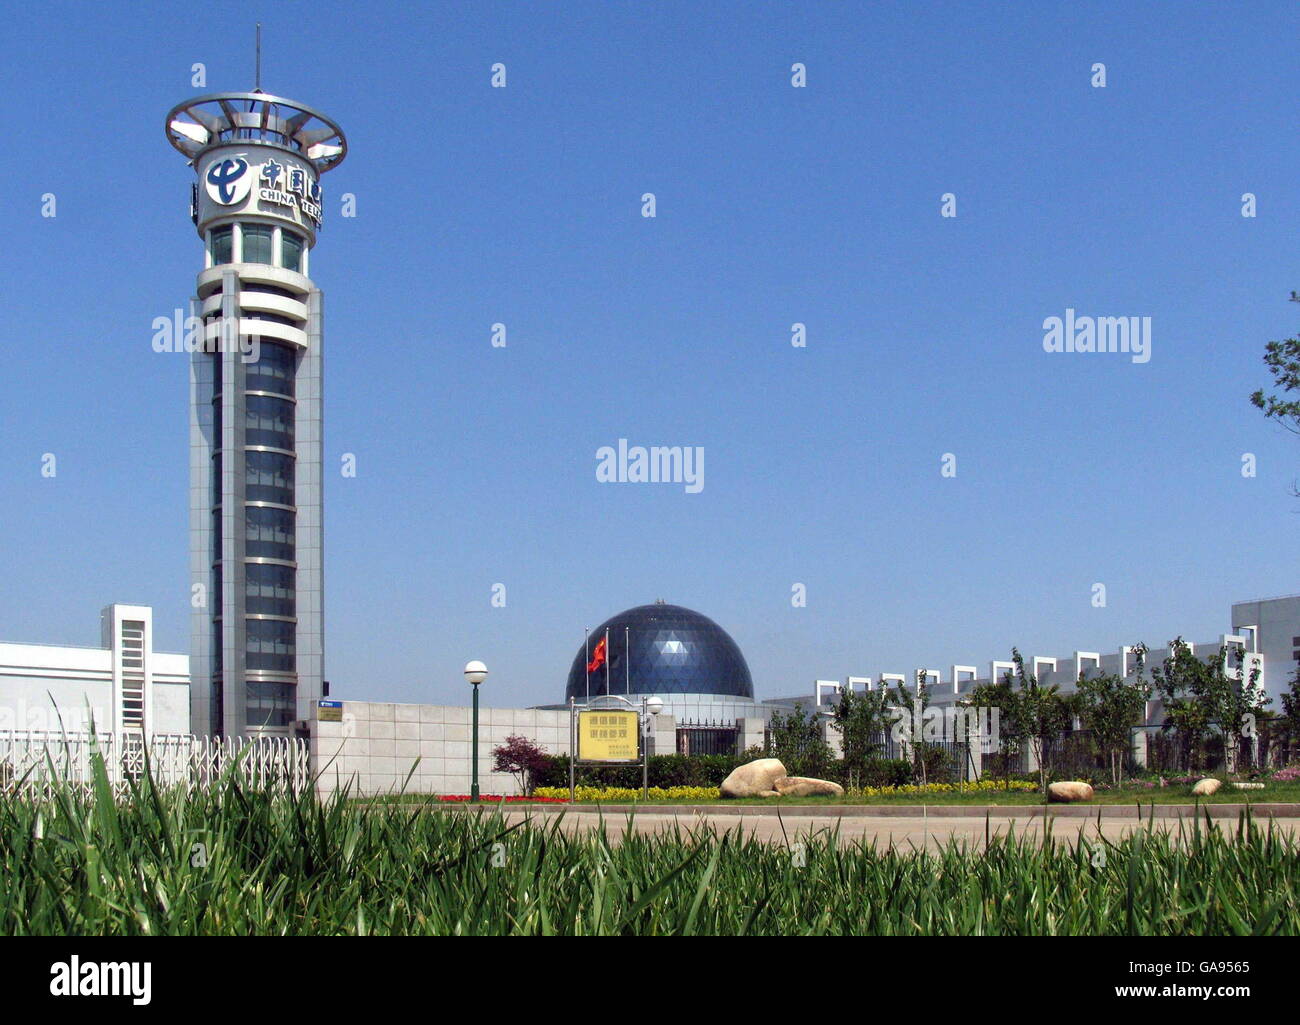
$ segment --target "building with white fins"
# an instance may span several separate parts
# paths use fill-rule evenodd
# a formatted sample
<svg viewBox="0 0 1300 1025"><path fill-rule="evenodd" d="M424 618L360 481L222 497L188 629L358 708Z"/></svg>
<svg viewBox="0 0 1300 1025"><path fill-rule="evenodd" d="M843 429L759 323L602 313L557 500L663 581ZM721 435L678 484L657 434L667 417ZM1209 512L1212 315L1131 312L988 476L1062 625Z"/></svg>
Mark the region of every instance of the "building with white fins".
<svg viewBox="0 0 1300 1025"><path fill-rule="evenodd" d="M296 724L308 721L323 693L322 522L322 294L307 275L321 220L320 175L341 163L347 152L345 136L332 120L304 105L259 91L206 95L180 103L166 116L166 137L194 169L192 216L205 251L191 312L202 324L203 344L194 351L191 367L191 569L194 592L191 655L191 730L196 734L230 737L292 734Z"/></svg>
<svg viewBox="0 0 1300 1025"><path fill-rule="evenodd" d="M111 604L101 611L101 647L0 642L0 762L4 762L4 740L16 737L58 737L90 733L92 723L97 734L121 737L124 749L160 735L184 735L190 732L188 657L183 654L158 652L153 647L153 609L143 605Z"/></svg>

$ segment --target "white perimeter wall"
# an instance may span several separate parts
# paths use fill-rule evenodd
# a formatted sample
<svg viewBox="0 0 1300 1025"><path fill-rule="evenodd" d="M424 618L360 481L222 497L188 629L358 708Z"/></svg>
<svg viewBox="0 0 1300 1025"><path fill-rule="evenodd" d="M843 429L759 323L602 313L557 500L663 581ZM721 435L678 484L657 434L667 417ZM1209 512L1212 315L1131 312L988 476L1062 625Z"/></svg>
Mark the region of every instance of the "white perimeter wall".
<svg viewBox="0 0 1300 1025"><path fill-rule="evenodd" d="M343 722L312 722L311 743L313 769L321 775L317 788L325 793L351 781L352 791L363 796L400 791L414 765L414 772L404 789L410 793L469 794L471 783L471 707L343 701ZM569 713L565 711L479 708L479 790L485 794L515 794L520 790L514 776L492 772L492 750L512 734L522 735L540 745L548 755L569 753ZM675 721L672 716L657 716L654 728L654 751L673 754L675 743Z"/></svg>

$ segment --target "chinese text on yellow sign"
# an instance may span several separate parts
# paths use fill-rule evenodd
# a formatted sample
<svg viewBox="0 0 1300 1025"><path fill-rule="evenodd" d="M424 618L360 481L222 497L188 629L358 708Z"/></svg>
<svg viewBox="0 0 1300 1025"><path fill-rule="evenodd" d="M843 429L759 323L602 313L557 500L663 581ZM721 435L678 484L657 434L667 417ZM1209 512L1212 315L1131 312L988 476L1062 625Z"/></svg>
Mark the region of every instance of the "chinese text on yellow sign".
<svg viewBox="0 0 1300 1025"><path fill-rule="evenodd" d="M584 761L635 761L639 760L638 743L638 715L634 710L601 710L578 712L578 759Z"/></svg>

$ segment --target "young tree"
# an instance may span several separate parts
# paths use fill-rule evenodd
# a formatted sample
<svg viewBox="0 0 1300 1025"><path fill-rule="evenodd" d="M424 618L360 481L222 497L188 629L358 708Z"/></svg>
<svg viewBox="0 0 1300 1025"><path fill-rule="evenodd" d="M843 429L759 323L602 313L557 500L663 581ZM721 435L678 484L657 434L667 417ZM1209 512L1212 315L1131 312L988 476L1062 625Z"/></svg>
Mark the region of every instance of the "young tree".
<svg viewBox="0 0 1300 1025"><path fill-rule="evenodd" d="M979 685L971 690L968 697L962 704L967 707L998 709L997 741L999 760L1003 768L1004 788L1009 789L1012 756L1020 754L1023 737L1018 733L1017 696L1011 681L1011 677L1008 673L1003 679Z"/></svg>
<svg viewBox="0 0 1300 1025"><path fill-rule="evenodd" d="M927 764L930 746L924 742L923 723L926 711L930 705L930 699L926 686L926 675L923 669L916 669L914 691L909 693L906 684L901 682L890 692L888 700L905 709L901 720L912 725L906 742L911 754L914 766L920 777L923 786L928 782Z"/></svg>
<svg viewBox="0 0 1300 1025"><path fill-rule="evenodd" d="M797 705L785 716L778 711L773 713L769 726L771 755L783 763L790 774L816 776L824 774L832 758L831 749L824 739L818 714L815 710L805 715L802 704Z"/></svg>
<svg viewBox="0 0 1300 1025"><path fill-rule="evenodd" d="M1109 763L1114 783L1118 786L1121 781L1125 753L1130 749L1132 728L1144 722L1146 703L1151 697L1151 688L1144 678L1146 647L1140 644L1135 646L1136 666L1127 679L1117 674L1100 675L1089 678L1081 674L1078 684L1075 707L1084 728L1090 730L1094 741Z"/></svg>
<svg viewBox="0 0 1300 1025"><path fill-rule="evenodd" d="M506 772L512 774L519 783L522 795L531 795L536 774L543 767L545 756L544 749L526 737L511 734L503 744L493 749L493 772Z"/></svg>
<svg viewBox="0 0 1300 1025"><path fill-rule="evenodd" d="M843 689L833 710L832 724L841 735L844 761L849 772L854 775L861 773L870 759L875 756L881 745L879 738L889 727L889 696L884 689L858 693L850 689Z"/></svg>
<svg viewBox="0 0 1300 1025"><path fill-rule="evenodd" d="M1035 674L1026 672L1022 655L1013 646L1012 653L1014 676L1009 671L1005 677L1008 685L1016 685L1016 700L1013 710L1013 732L1028 743L1037 763L1042 793L1046 794L1049 767L1047 761L1053 742L1070 726L1072 719L1069 703L1060 695L1058 685L1042 685Z"/></svg>
<svg viewBox="0 0 1300 1025"><path fill-rule="evenodd" d="M1232 654L1224 646L1206 660L1199 659L1188 644L1179 637L1170 643L1171 653L1152 673L1156 691L1160 694L1165 711L1167 725L1176 730L1189 767L1195 767L1206 740L1217 734L1223 739L1227 771L1234 771L1241 737L1271 702L1259 684L1258 668L1245 672L1245 653L1239 650Z"/></svg>
<svg viewBox="0 0 1300 1025"><path fill-rule="evenodd" d="M1221 647L1207 662L1207 683L1205 699L1209 721L1218 724L1224 747L1227 772L1236 772L1243 738L1255 739L1257 721L1265 714L1265 707L1273 702L1259 683L1260 669L1256 663L1247 671L1245 649Z"/></svg>
<svg viewBox="0 0 1300 1025"><path fill-rule="evenodd" d="M1151 668L1155 692L1160 696L1165 716L1163 732L1174 731L1181 749L1183 765L1188 770L1200 761L1198 754L1211 729L1211 724L1205 704L1200 700L1205 688L1205 665L1196 657L1188 644L1179 637L1170 643L1170 654L1166 656L1161 665Z"/></svg>

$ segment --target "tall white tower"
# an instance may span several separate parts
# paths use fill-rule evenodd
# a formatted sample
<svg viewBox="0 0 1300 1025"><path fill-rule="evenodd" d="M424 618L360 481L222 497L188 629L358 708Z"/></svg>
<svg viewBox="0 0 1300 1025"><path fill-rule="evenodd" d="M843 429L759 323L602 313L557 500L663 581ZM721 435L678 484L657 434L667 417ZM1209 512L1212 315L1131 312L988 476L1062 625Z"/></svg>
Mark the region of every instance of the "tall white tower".
<svg viewBox="0 0 1300 1025"><path fill-rule="evenodd" d="M191 728L194 733L232 737L292 734L295 721L307 721L323 690L322 437L322 294L308 276L310 255L321 226L320 175L341 163L348 151L344 134L334 122L304 105L259 91L214 94L179 103L167 116L167 138L196 171L191 212L206 253L191 308L191 327L202 335L191 362L191 569L192 575Z"/></svg>

